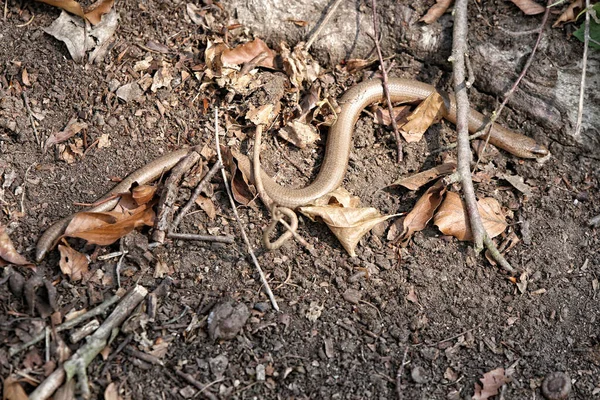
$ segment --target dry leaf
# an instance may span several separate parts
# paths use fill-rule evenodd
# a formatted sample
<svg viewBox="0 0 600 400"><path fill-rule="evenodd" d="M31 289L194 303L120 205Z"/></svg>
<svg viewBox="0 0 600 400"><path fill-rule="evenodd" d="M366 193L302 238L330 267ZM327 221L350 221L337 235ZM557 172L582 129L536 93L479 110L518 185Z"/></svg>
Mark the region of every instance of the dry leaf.
<svg viewBox="0 0 600 400"><path fill-rule="evenodd" d="M31 85L28 72L26 68L25 67L22 71L22 73L21 78L24 85L30 87Z"/></svg>
<svg viewBox="0 0 600 400"><path fill-rule="evenodd" d="M103 15L109 13L114 3L114 0L99 0L90 6L86 8L85 13L85 17L94 25L99 24Z"/></svg>
<svg viewBox="0 0 600 400"><path fill-rule="evenodd" d="M155 268L153 276L155 278L161 278L161 279L168 275L169 275L174 272L171 269L164 261L158 260L155 266Z"/></svg>
<svg viewBox="0 0 600 400"><path fill-rule="evenodd" d="M149 203L154 197L156 193L157 189L157 185L142 185L135 187L132 191L132 197L136 205L140 205Z"/></svg>
<svg viewBox="0 0 600 400"><path fill-rule="evenodd" d="M104 392L104 399L107 400L120 400L122 399L118 392L118 387L116 383L115 382L111 382L106 388Z"/></svg>
<svg viewBox="0 0 600 400"><path fill-rule="evenodd" d="M569 5L567 9L563 12L552 26L555 27L559 26L565 23L574 22L579 14L584 8L584 4L583 0L576 0Z"/></svg>
<svg viewBox="0 0 600 400"><path fill-rule="evenodd" d="M274 120L277 115L277 112L280 107L270 103L257 107L252 104L248 105L249 110L244 117L249 120L256 125L268 125Z"/></svg>
<svg viewBox="0 0 600 400"><path fill-rule="evenodd" d="M334 234L351 257L356 257L355 248L361 238L375 226L391 217L392 216L383 216L374 208L358 208L346 207L340 204L340 202L348 202L355 203L358 198L351 199L349 193L342 188L337 188L336 193L342 193L344 199L339 200L335 195L328 195L328 204L319 206L310 206L300 207L299 211L313 220L322 220Z"/></svg>
<svg viewBox="0 0 600 400"><path fill-rule="evenodd" d="M302 88L304 80L312 83L317 79L321 72L321 67L305 49L304 44L302 42L295 46L293 51L290 51L285 42L280 42L282 63L284 70L288 76L293 86L297 88Z"/></svg>
<svg viewBox="0 0 600 400"><path fill-rule="evenodd" d="M74 237L86 240L89 244L104 245L110 245L136 228L144 225L153 226L155 218L155 214L150 205L146 204L135 209L125 213L113 212L82 212L75 214L65 231L64 237Z"/></svg>
<svg viewBox="0 0 600 400"><path fill-rule="evenodd" d="M237 66L251 61L265 53L267 55L259 61L257 65L258 66L274 69L274 64L275 52L268 47L265 42L258 38L257 38L251 42L246 43L231 49L225 49L221 54L221 61L224 66Z"/></svg>
<svg viewBox="0 0 600 400"><path fill-rule="evenodd" d="M532 187L524 183L523 177L516 175L510 175L506 173L504 174L497 174L498 178L504 179L509 183L516 189L526 196L533 196Z"/></svg>
<svg viewBox="0 0 600 400"><path fill-rule="evenodd" d="M498 389L510 380L505 376L504 368L498 368L484 374L483 378L480 378L480 380L483 384L483 388L475 382L475 393L471 400L486 400L493 396L498 395Z"/></svg>
<svg viewBox="0 0 600 400"><path fill-rule="evenodd" d="M424 16L418 21L427 23L425 24L430 24L436 21L445 13L450 6L454 0L437 0L435 4L429 9L425 16Z"/></svg>
<svg viewBox="0 0 600 400"><path fill-rule="evenodd" d="M212 200L203 196L199 196L195 201L197 205L199 205L201 209L205 211L210 220L213 221L216 217L216 208Z"/></svg>
<svg viewBox="0 0 600 400"><path fill-rule="evenodd" d="M453 173L456 169L456 162L448 162L430 169L413 175L408 177L402 178L394 182L390 186L400 185L405 187L410 190L415 191L417 190L426 184L441 176L444 176Z"/></svg>
<svg viewBox="0 0 600 400"><path fill-rule="evenodd" d="M388 240L400 241L402 247L406 247L415 232L423 230L431 219L435 211L439 206L443 199L443 195L446 191L446 186L439 180L435 185L429 188L419 199L412 210L402 219L395 223L388 233ZM400 222L402 225L402 231L399 235L395 235L398 229Z"/></svg>
<svg viewBox="0 0 600 400"><path fill-rule="evenodd" d="M110 147L111 143L109 134L107 133L103 133L98 139L98 148L100 149Z"/></svg>
<svg viewBox="0 0 600 400"><path fill-rule="evenodd" d="M448 192L434 219L434 223L444 235L451 235L460 240L467 241L472 241L472 234L470 226L467 223L468 217L466 207L458 194L453 192ZM497 200L492 198L485 198L478 201L478 207L482 220L485 229L490 238L497 236L505 230L507 226L504 215L501 210L501 207Z"/></svg>
<svg viewBox="0 0 600 400"><path fill-rule="evenodd" d="M58 247L61 257L59 263L61 271L66 275L70 277L71 281L78 281L82 279L83 275L89 271L89 260L87 256L75 250L69 246L59 244Z"/></svg>
<svg viewBox="0 0 600 400"><path fill-rule="evenodd" d="M32 266L33 264L25 259L24 257L17 252L11 240L6 231L6 227L0 224L0 266L7 264L12 264L22 266ZM4 261L5 263L1 262Z"/></svg>
<svg viewBox="0 0 600 400"><path fill-rule="evenodd" d="M77 122L77 117L73 117L67 124L67 125L63 131L51 134L46 141L44 145L44 153L52 146L56 144L61 143L69 139L84 129L87 129L88 125L84 122Z"/></svg>
<svg viewBox="0 0 600 400"><path fill-rule="evenodd" d="M20 384L18 378L12 375L4 379L3 394L3 400L27 400L28 396L23 388Z"/></svg>
<svg viewBox="0 0 600 400"><path fill-rule="evenodd" d="M172 90L170 85L173 78L173 69L170 64L163 61L162 63L162 67L158 69L154 75L152 84L150 90L154 92L163 87L169 90Z"/></svg>
<svg viewBox="0 0 600 400"><path fill-rule="evenodd" d="M374 114L374 119L375 123L385 126L391 126L391 120L388 108L378 106ZM404 105L400 106L393 107L393 114L395 119L397 123L401 121L405 122L405 117L409 114L410 110L409 106Z"/></svg>
<svg viewBox="0 0 600 400"><path fill-rule="evenodd" d="M250 162L244 163L238 163L233 161L236 160L247 157L235 149L223 148L226 160L225 163L228 165L230 173L232 177L231 184L232 193L235 200L240 204L247 205L255 199L254 188L249 184L250 180L253 180L253 174L251 168L245 169L245 165L250 166Z"/></svg>
<svg viewBox="0 0 600 400"><path fill-rule="evenodd" d="M524 14L529 15L536 15L545 12L545 7L537 3L533 0L511 0Z"/></svg>
<svg viewBox="0 0 600 400"><path fill-rule="evenodd" d="M207 10L204 10L192 3L187 3L186 7L186 11L188 16L192 22L196 25L200 25L201 26L206 25L204 16L206 15Z"/></svg>
<svg viewBox="0 0 600 400"><path fill-rule="evenodd" d="M434 123L439 121L446 112L443 99L437 91L435 91L419 104L412 114L407 117L408 122L403 125L400 129L402 135L408 143L420 141L426 130Z"/></svg>
<svg viewBox="0 0 600 400"><path fill-rule="evenodd" d="M278 131L279 136L298 147L302 149L314 143L321 138L315 127L309 124L304 123L298 120L292 120L288 124Z"/></svg>
<svg viewBox="0 0 600 400"><path fill-rule="evenodd" d="M378 62L378 59L374 57L370 59L364 60L366 59L350 59L346 61L345 67L347 72L351 75L359 71L369 67L374 64Z"/></svg>

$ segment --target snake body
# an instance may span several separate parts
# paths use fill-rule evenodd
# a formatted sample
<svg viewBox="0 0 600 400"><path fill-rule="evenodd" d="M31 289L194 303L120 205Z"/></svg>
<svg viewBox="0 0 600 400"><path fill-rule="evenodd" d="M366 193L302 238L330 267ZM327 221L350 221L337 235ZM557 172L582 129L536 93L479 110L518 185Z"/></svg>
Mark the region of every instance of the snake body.
<svg viewBox="0 0 600 400"><path fill-rule="evenodd" d="M381 80L373 79L359 84L348 90L340 100L341 110L336 121L330 129L326 144L324 158L318 175L311 184L303 188L286 188L277 183L262 169L261 176L266 194L279 206L293 208L305 205L335 189L341 184L346 172L351 150L354 125L365 107L377 101L382 101L384 95ZM538 158L548 154L547 149L530 138L507 129L497 124L492 125L489 142L519 157L526 158ZM128 191L133 183L145 184L153 180L176 165L180 160L188 154L188 148L169 153L151 162L128 176L102 198ZM413 102L423 100L436 91L435 87L418 81L391 77L387 83L392 102ZM57 222L45 231L38 241L36 249L36 261L41 261L63 233L72 217L67 217ZM484 127L487 121L486 117L471 108L469 116L469 131L473 133ZM456 124L456 104L453 96L443 95L446 103L446 112L444 118ZM115 198L87 211L107 211L114 207L117 201ZM246 157L237 161L248 170L252 170L250 160Z"/></svg>

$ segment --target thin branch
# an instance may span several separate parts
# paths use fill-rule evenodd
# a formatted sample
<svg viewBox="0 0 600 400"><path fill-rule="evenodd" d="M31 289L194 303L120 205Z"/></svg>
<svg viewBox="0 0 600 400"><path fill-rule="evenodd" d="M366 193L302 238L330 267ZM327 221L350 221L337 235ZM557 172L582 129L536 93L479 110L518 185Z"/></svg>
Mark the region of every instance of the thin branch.
<svg viewBox="0 0 600 400"><path fill-rule="evenodd" d="M167 238L184 240L201 241L216 242L229 244L234 243L234 238L230 236L205 235L198 234L178 233L174 233L171 232L167 233Z"/></svg>
<svg viewBox="0 0 600 400"><path fill-rule="evenodd" d="M309 37L306 41L305 49L307 52L321 32L324 27L329 21L333 15L335 11L341 2L341 0L336 0L331 6L322 20L322 21L318 22L316 27L313 30Z"/></svg>
<svg viewBox="0 0 600 400"><path fill-rule="evenodd" d="M589 0L586 0L585 24L584 33L584 48L582 64L582 69L579 102L577 120L575 132L575 137L578 138L581 132L584 102L585 87L586 77L587 63L589 43L590 17L590 4Z"/></svg>
<svg viewBox="0 0 600 400"><path fill-rule="evenodd" d="M397 162L400 163L403 159L403 148L394 113L389 91L388 84L387 73L384 62L381 49L379 43L379 37L377 16L376 7L376 0L372 0L373 22L374 36L373 40L374 40L377 53L379 59L383 88L389 113L397 148Z"/></svg>
<svg viewBox="0 0 600 400"><path fill-rule="evenodd" d="M241 231L242 237L246 245L253 262L259 274L262 283L274 309L279 312L279 307L269 285L265 275L260 266L247 236L242 222L239 216L229 184L223 163L220 146L219 138L218 109L215 107L215 134L216 148L218 159L221 164L221 171L224 183L230 202L233 211Z"/></svg>

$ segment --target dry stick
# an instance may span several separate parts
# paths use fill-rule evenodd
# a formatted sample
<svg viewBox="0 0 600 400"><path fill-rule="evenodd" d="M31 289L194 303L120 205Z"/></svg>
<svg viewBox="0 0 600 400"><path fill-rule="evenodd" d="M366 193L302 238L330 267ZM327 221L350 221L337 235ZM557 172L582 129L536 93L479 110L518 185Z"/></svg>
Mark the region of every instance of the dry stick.
<svg viewBox="0 0 600 400"><path fill-rule="evenodd" d="M167 232L171 224L173 209L178 190L178 183L185 172L189 170L201 158L197 151L192 151L174 167L165 183L165 187L161 196L159 204L160 204L156 219L155 229L151 238L156 242L163 243Z"/></svg>
<svg viewBox="0 0 600 400"><path fill-rule="evenodd" d="M456 123L458 138L458 165L457 169L460 175L465 201L475 245L475 250L478 254L483 248L483 237L485 233L477 205L473 183L471 177L470 164L472 160L472 154L469 147L468 132L469 101L466 91L464 58L467 51L467 37L468 33L467 10L468 0L458 0L455 2L452 55L454 88L457 105L457 112Z"/></svg>
<svg viewBox="0 0 600 400"><path fill-rule="evenodd" d="M234 238L230 236L203 235L199 234L175 233L170 232L167 234L167 238L184 240L203 241L216 242L223 243L227 243L229 244L234 243Z"/></svg>
<svg viewBox="0 0 600 400"><path fill-rule="evenodd" d="M249 240L247 236L242 222L239 216L227 178L225 170L223 166L223 161L220 148L218 122L218 109L215 107L215 134L216 148L218 159L221 164L221 171L224 183L230 202L233 211L240 228L241 234L260 277L262 283L274 309L279 312L279 307L267 281L266 277L263 272L253 251Z"/></svg>
<svg viewBox="0 0 600 400"><path fill-rule="evenodd" d="M28 110L29 119L33 129L36 141L36 143L41 147L41 143L37 129L35 125L35 121L30 107L28 98L27 93L23 90L22 95L26 108L27 112Z"/></svg>
<svg viewBox="0 0 600 400"><path fill-rule="evenodd" d="M589 0L586 0L586 4L584 36L584 48L582 64L582 69L580 91L578 111L576 127L575 133L575 137L578 138L581 131L584 101L585 86L586 78L587 60L589 44L590 16L590 5Z"/></svg>
<svg viewBox="0 0 600 400"><path fill-rule="evenodd" d="M114 329L122 324L123 322L145 297L147 293L147 289L138 285L128 293L95 333L89 337L87 343L78 349L76 353L60 367L58 368L30 394L29 400L43 400L49 398L65 380L68 381L74 377L77 373L80 385L80 389L83 395L89 394L89 387L84 386L87 380L86 368L106 345L109 337Z"/></svg>
<svg viewBox="0 0 600 400"><path fill-rule="evenodd" d="M396 389L398 397L399 400L402 400L403 397L403 393L401 387L402 381L402 377L404 370L405 365L408 352L410 346L406 346L401 364L397 372L396 379Z"/></svg>
<svg viewBox="0 0 600 400"><path fill-rule="evenodd" d="M172 368L176 375L182 378L187 382L194 386L199 390L201 394L205 395L207 398L216 400L218 398L206 389L208 389L211 386L222 381L223 377L208 384L204 385L190 375L183 372L179 370Z"/></svg>
<svg viewBox="0 0 600 400"><path fill-rule="evenodd" d="M214 163L214 164L208 172L202 179L196 187L190 198L183 208L182 207L179 213L176 217L171 225L170 231L175 231L178 227L180 223L184 216L188 213L190 209L193 205L198 197L200 196L201 192L220 168L221 166L220 160Z"/></svg>
<svg viewBox="0 0 600 400"><path fill-rule="evenodd" d="M121 296L115 295L106 300L101 304L91 310L56 327L56 332L60 332L74 327L87 320L105 313L107 309L120 300ZM9 353L11 357L45 339L45 333L43 332L34 337L26 343L10 348Z"/></svg>
<svg viewBox="0 0 600 400"><path fill-rule="evenodd" d="M341 0L336 0L331 6L322 20L322 21L317 22L317 26L313 30L306 42L305 49L307 52L321 32L323 28L329 21L337 8L341 2Z"/></svg>
<svg viewBox="0 0 600 400"><path fill-rule="evenodd" d="M476 252L480 252L485 244L494 259L508 272L512 274L517 273L499 252L485 230L480 216L471 174L470 166L472 155L469 144L468 125L469 103L466 91L465 72L465 64L464 59L467 47L467 36L468 32L467 11L468 0L457 0L455 4L452 57L453 65L454 85L457 107L456 125L458 134L458 164L457 171L460 176L465 201Z"/></svg>
<svg viewBox="0 0 600 400"><path fill-rule="evenodd" d="M397 147L397 162L400 163L403 159L403 148L395 117L388 87L387 73L379 43L379 38L377 17L376 8L376 0L372 0L373 19L374 39L375 45L380 64L380 69L382 76L382 81L384 93L390 116L390 118Z"/></svg>

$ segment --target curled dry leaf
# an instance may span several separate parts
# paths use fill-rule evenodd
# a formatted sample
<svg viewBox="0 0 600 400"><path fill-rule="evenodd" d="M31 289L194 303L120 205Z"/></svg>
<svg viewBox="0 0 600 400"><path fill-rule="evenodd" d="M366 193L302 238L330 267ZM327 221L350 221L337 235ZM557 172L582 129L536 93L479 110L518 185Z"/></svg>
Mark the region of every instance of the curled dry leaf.
<svg viewBox="0 0 600 400"><path fill-rule="evenodd" d="M334 192L326 196L328 205L307 206L299 208L299 211L313 220L322 220L334 234L351 257L356 257L355 248L361 238L375 226L391 217L392 216L383 216L374 208L357 208L345 206L344 204L351 204L356 206L360 201L357 197L351 196L344 188L339 188Z"/></svg>
<svg viewBox="0 0 600 400"><path fill-rule="evenodd" d="M435 211L439 206L443 199L443 195L446 190L446 186L439 180L435 185L429 188L421 197L417 202L412 210L402 219L395 222L388 232L388 240L399 241L402 247L406 247L411 239L413 234L424 229L433 216ZM395 234L398 232L401 223L402 230L399 235Z"/></svg>
<svg viewBox="0 0 600 400"><path fill-rule="evenodd" d="M64 237L74 237L86 240L89 244L104 245L110 245L136 228L144 225L153 226L156 215L149 204L145 204L133 210L124 212L82 212L75 214L65 231Z"/></svg>
<svg viewBox="0 0 600 400"><path fill-rule="evenodd" d="M222 150L225 156L225 161L232 177L231 184L232 193L235 200L240 204L247 205L254 200L255 196L254 188L250 185L250 181L254 182L253 174L251 168L247 170L240 169L245 164L251 165L249 163L240 164L234 161L241 158L248 158L238 151L227 147L222 147Z"/></svg>
<svg viewBox="0 0 600 400"><path fill-rule="evenodd" d="M122 398L119 394L118 386L115 382L111 382L106 388L104 392L104 399L107 400L121 400Z"/></svg>
<svg viewBox="0 0 600 400"><path fill-rule="evenodd" d="M320 135L318 133L316 128L312 125L304 123L298 120L291 121L285 126L278 131L279 136L290 143L302 149L313 144L320 139Z"/></svg>
<svg viewBox="0 0 600 400"><path fill-rule="evenodd" d="M443 234L453 236L462 241L472 241L472 234L470 226L467 222L468 218L465 204L457 193L452 192L448 192L434 219L434 223L440 230ZM504 215L501 210L501 206L497 200L493 198L483 198L478 201L478 207L482 220L485 229L490 238L497 236L505 230L507 226Z"/></svg>
<svg viewBox="0 0 600 400"><path fill-rule="evenodd" d="M18 253L6 231L6 227L0 224L0 266L10 264L22 266L32 266L33 264L25 259L23 256Z"/></svg>
<svg viewBox="0 0 600 400"><path fill-rule="evenodd" d="M258 38L256 39L231 49L224 49L221 54L221 61L223 66L236 66L253 61L255 58L263 56L257 64L259 66L274 69L274 60L276 53L267 46L265 42Z"/></svg>
<svg viewBox="0 0 600 400"><path fill-rule="evenodd" d="M453 0L437 0L435 4L429 9L425 16L424 16L418 21L427 23L425 24L430 24L438 20L447 10L453 2Z"/></svg>
<svg viewBox="0 0 600 400"><path fill-rule="evenodd" d="M574 22L579 13L583 10L584 6L584 0L574 0L567 8L559 17L552 26L556 27L569 22Z"/></svg>
<svg viewBox="0 0 600 400"><path fill-rule="evenodd" d="M503 368L498 368L484 374L483 378L480 378L480 380L483 384L483 388L475 382L475 392L471 400L486 400L493 396L498 395L498 389L508 382L509 378L505 377L505 372Z"/></svg>
<svg viewBox="0 0 600 400"><path fill-rule="evenodd" d="M132 191L132 197L136 204L140 205L149 203L154 197L156 193L157 189L157 185L142 185L135 187Z"/></svg>
<svg viewBox="0 0 600 400"><path fill-rule="evenodd" d="M292 52L283 41L280 44L282 61L284 70L290 79L293 86L302 89L304 81L313 82L317 79L321 72L321 67L304 48L304 43L298 43Z"/></svg>
<svg viewBox="0 0 600 400"><path fill-rule="evenodd" d="M456 169L456 162L448 162L425 171L406 177L400 179L391 184L390 186L394 186L398 185L403 186L410 190L417 190L426 184L441 176L444 176L453 173Z"/></svg>
<svg viewBox="0 0 600 400"><path fill-rule="evenodd" d="M61 257L59 263L60 268L63 273L64 274L70 277L71 281L78 281L82 279L83 275L89 271L89 261L87 256L75 250L67 245L59 244L58 248Z"/></svg>
<svg viewBox="0 0 600 400"><path fill-rule="evenodd" d="M439 121L446 112L443 99L437 91L434 92L419 104L412 114L407 117L408 122L403 125L400 129L402 135L408 143L420 141L426 130L434 123Z"/></svg>
<svg viewBox="0 0 600 400"><path fill-rule="evenodd" d="M536 15L545 12L545 7L537 3L533 0L511 0L524 14L529 15Z"/></svg>
<svg viewBox="0 0 600 400"><path fill-rule="evenodd" d="M45 153L48 149L56 144L61 143L69 139L84 129L87 129L88 125L84 122L77 122L77 117L72 117L67 124L67 125L63 131L55 133L50 134L44 145L44 151Z"/></svg>

